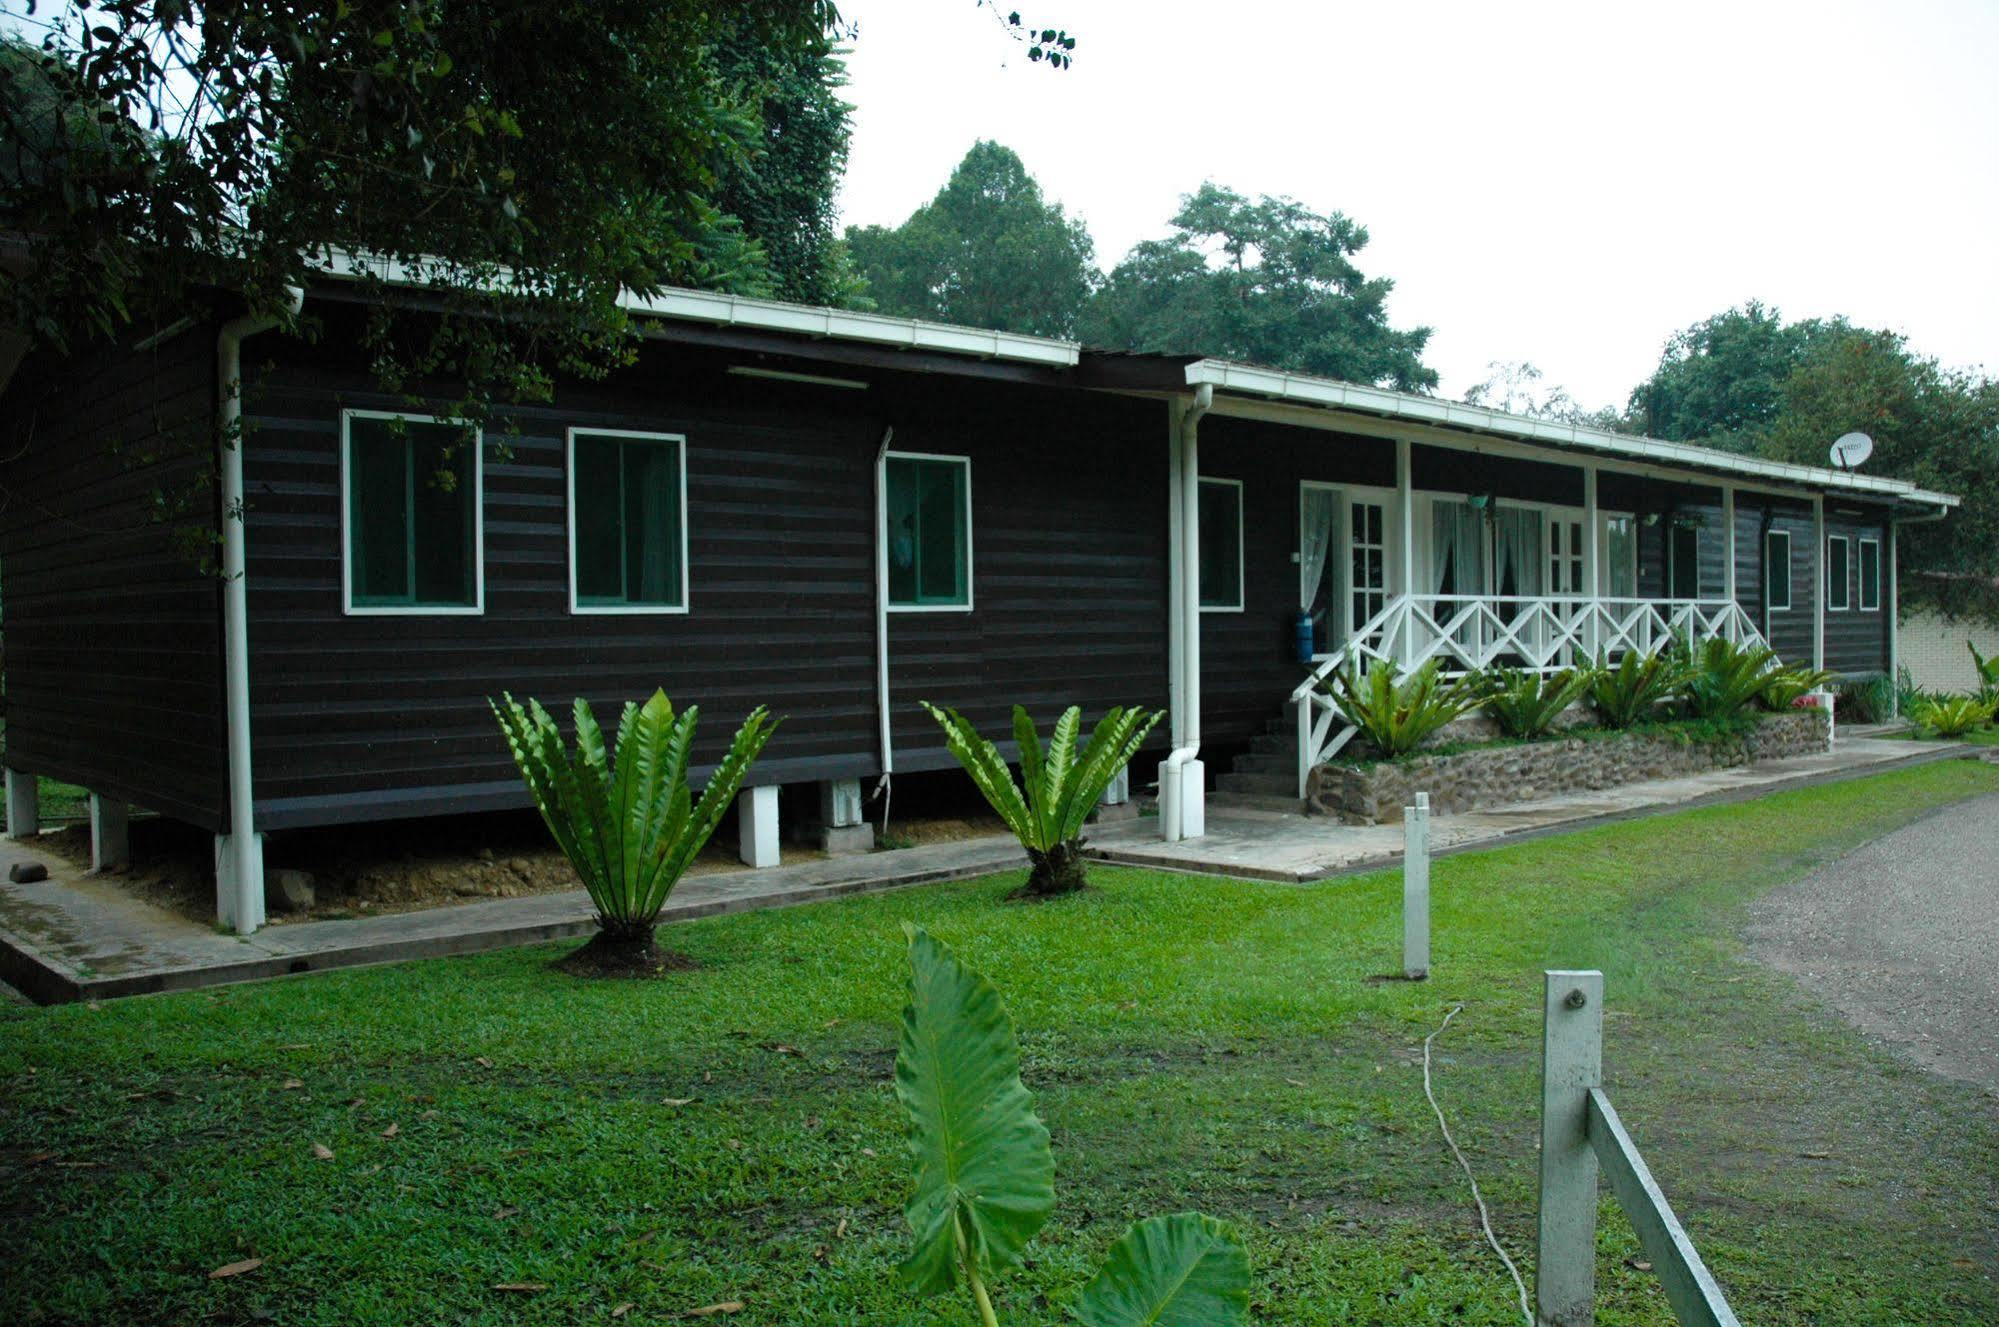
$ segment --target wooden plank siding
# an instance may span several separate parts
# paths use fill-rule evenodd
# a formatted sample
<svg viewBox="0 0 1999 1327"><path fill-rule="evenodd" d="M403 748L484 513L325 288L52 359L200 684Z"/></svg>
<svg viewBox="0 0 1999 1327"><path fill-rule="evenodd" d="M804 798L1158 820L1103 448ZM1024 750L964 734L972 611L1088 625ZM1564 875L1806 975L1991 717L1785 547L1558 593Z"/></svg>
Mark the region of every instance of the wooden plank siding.
<svg viewBox="0 0 1999 1327"><path fill-rule="evenodd" d="M0 603L5 605L6 763L213 829L227 821L227 800L221 717L220 600L215 548L214 328L199 325L147 351L105 351L68 361L41 355L21 364L0 407L0 484L5 490L5 520L0 522Z"/></svg>
<svg viewBox="0 0 1999 1327"><path fill-rule="evenodd" d="M885 427L895 427L893 449L972 456L974 612L890 615L893 714L898 769L940 768L951 762L917 698L963 707L991 731L1017 700L1045 719L1063 704L1164 703L1164 414L1159 404L1002 384L947 382L871 371L866 392L725 376L728 359L681 346L650 346L637 367L602 384L564 386L555 405L516 410L488 432L485 477L485 613L474 616L345 616L340 599L339 426L341 408L395 409L356 363L335 367L324 349L296 350L251 403L258 427L248 466L253 723L260 823L270 828L527 804L485 700L504 690L563 706L582 693L600 713L657 687L704 710L697 762L711 764L741 716L759 702L786 719L755 772L759 784L874 775L879 770L874 651L874 460ZM568 610L564 430L573 426L684 433L688 440L689 613L670 615L574 615Z"/></svg>

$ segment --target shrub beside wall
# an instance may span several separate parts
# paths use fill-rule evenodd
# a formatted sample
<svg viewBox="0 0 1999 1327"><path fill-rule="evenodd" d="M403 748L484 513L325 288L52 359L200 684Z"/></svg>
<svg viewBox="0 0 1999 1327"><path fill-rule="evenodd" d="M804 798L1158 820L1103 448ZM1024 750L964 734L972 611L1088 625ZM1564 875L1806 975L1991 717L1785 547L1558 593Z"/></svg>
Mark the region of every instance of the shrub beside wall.
<svg viewBox="0 0 1999 1327"><path fill-rule="evenodd" d="M1661 727L1482 748L1450 754L1422 755L1368 765L1325 764L1312 771L1307 790L1308 811L1356 823L1396 822L1417 791L1429 792L1433 811L1443 814L1490 808L1576 792L1599 790L1644 780L1685 776L1713 769L1826 751L1831 731L1825 715L1815 710L1763 715L1740 731L1716 733L1677 727Z"/></svg>

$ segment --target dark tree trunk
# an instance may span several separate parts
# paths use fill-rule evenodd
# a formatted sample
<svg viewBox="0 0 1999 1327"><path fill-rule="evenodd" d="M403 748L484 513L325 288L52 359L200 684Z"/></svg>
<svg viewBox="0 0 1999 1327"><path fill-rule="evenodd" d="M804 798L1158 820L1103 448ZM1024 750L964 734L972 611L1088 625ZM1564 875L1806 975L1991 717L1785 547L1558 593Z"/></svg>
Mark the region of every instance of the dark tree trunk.
<svg viewBox="0 0 1999 1327"><path fill-rule="evenodd" d="M1032 865L1028 879L1011 897L1021 899L1046 899L1076 892L1087 888L1084 858L1082 854L1083 840L1079 838L1059 844L1045 853L1031 848L1027 850Z"/></svg>
<svg viewBox="0 0 1999 1327"><path fill-rule="evenodd" d="M612 922L600 917L598 931L584 945L557 961L557 967L577 975L614 977L625 976L652 976L664 971L685 969L698 966L695 960L678 952L662 950L656 944L654 923Z"/></svg>

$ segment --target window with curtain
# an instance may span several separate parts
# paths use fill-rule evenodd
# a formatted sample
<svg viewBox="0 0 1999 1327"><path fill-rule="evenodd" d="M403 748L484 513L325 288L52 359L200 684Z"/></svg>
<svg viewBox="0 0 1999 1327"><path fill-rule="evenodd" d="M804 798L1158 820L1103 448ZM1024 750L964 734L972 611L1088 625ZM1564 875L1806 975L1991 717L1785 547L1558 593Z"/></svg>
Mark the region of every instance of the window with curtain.
<svg viewBox="0 0 1999 1327"><path fill-rule="evenodd" d="M970 607L970 515L969 458L891 455L887 459L887 544L890 606L906 608Z"/></svg>
<svg viewBox="0 0 1999 1327"><path fill-rule="evenodd" d="M1437 500L1432 503L1432 560L1435 594L1473 596L1485 594L1485 534L1482 514L1467 502Z"/></svg>
<svg viewBox="0 0 1999 1327"><path fill-rule="evenodd" d="M478 431L453 422L351 413L343 416L347 494L347 579L350 608L381 610L472 609L478 606L477 529L479 492Z"/></svg>
<svg viewBox="0 0 1999 1327"><path fill-rule="evenodd" d="M1844 611L1850 609L1850 540L1844 536L1829 536L1827 540L1825 564L1827 611Z"/></svg>
<svg viewBox="0 0 1999 1327"><path fill-rule="evenodd" d="M1627 514L1605 517L1604 555L1606 564L1602 580L1607 596L1614 599L1628 599L1637 597L1637 537L1635 519Z"/></svg>
<svg viewBox="0 0 1999 1327"><path fill-rule="evenodd" d="M1544 544L1544 519L1542 511L1502 506L1494 512L1494 594L1501 596L1538 596L1543 592Z"/></svg>
<svg viewBox="0 0 1999 1327"><path fill-rule="evenodd" d="M1700 556L1700 529L1696 526L1676 524L1669 527L1670 599L1699 599L1701 591L1699 562Z"/></svg>
<svg viewBox="0 0 1999 1327"><path fill-rule="evenodd" d="M1789 611L1792 607L1792 541L1789 531L1773 529L1767 532L1765 547L1765 605L1771 611Z"/></svg>
<svg viewBox="0 0 1999 1327"><path fill-rule="evenodd" d="M1859 608L1863 611L1878 611L1881 606L1881 569L1879 540L1861 539L1858 546Z"/></svg>
<svg viewBox="0 0 1999 1327"><path fill-rule="evenodd" d="M669 611L686 608L684 481L684 440L678 437L575 430L571 435L571 507L575 604L580 609L647 609Z"/></svg>
<svg viewBox="0 0 1999 1327"><path fill-rule="evenodd" d="M1227 611L1243 608L1242 547L1242 486L1240 481L1204 478L1199 481L1199 569L1199 600L1201 608Z"/></svg>

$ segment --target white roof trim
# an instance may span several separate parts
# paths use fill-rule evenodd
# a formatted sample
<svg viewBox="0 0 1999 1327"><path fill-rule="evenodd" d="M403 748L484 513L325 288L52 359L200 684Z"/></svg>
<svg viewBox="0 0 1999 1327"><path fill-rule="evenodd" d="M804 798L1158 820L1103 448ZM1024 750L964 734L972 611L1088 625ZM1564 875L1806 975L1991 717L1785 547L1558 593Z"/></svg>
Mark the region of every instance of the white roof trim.
<svg viewBox="0 0 1999 1327"><path fill-rule="evenodd" d="M1077 342L668 286L650 298L621 291L620 306L636 316L705 323L709 325L744 328L1062 368L1076 366L1081 348ZM323 257L320 270L329 277L351 279L365 271L395 285L419 286L427 284L402 264L335 253Z"/></svg>
<svg viewBox="0 0 1999 1327"><path fill-rule="evenodd" d="M1813 487L1949 508L1959 505L1958 496L1926 491L1907 481L1750 457L1685 443L1611 433L1553 421L1538 420L1456 402L1205 358L1186 365L1185 376L1189 386L1211 385L1217 389L1331 409L1347 410L1515 438L1534 443L1806 485Z"/></svg>

